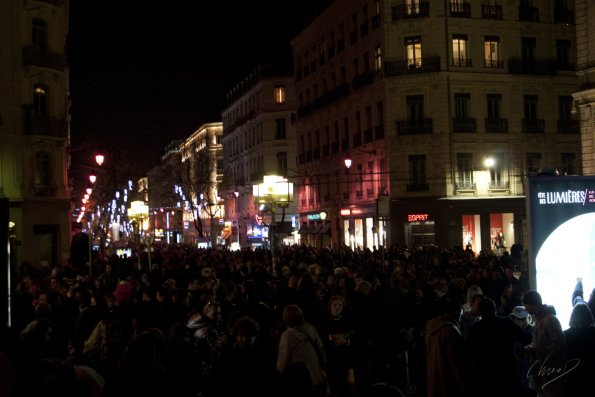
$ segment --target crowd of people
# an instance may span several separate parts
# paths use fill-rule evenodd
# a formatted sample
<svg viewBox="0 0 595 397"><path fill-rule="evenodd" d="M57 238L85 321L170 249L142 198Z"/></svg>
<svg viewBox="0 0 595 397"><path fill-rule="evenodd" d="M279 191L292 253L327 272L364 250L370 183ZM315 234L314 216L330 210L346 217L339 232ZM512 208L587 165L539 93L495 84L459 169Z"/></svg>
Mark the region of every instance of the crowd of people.
<svg viewBox="0 0 595 397"><path fill-rule="evenodd" d="M236 395L353 397L358 396L578 396L589 383L588 375L595 369L595 330L593 319L595 296L584 301L581 279L569 294L568 304L574 306L569 329L565 331L555 315L555 308L544 304L538 291L529 291L526 263L517 253L497 256L489 252L476 253L459 247L447 250L436 247L351 250L299 246L283 247L276 255L273 267L269 250L240 250L202 249L186 245L154 245L150 269L146 251L139 258L95 255L92 267L67 265L48 269L22 263L12 298L12 327L2 329L0 340L0 395L5 396L226 396Z"/></svg>

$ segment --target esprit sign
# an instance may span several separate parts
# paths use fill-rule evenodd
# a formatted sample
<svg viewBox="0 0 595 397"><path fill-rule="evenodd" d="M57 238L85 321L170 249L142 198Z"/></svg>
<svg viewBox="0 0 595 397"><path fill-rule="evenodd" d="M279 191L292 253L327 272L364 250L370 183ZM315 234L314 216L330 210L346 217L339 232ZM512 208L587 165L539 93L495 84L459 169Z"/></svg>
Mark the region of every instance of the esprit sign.
<svg viewBox="0 0 595 397"><path fill-rule="evenodd" d="M427 221L429 217L429 214L408 214L407 218L409 223L410 222Z"/></svg>

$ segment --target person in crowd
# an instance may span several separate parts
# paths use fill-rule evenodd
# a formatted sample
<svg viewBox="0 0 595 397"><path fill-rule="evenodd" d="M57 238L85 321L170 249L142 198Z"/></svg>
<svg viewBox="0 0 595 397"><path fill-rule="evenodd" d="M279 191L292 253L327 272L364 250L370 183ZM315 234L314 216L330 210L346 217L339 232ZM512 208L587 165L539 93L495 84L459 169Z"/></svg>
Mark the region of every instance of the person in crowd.
<svg viewBox="0 0 595 397"><path fill-rule="evenodd" d="M323 344L318 333L314 327L305 320L304 314L300 307L294 304L290 304L285 307L283 311L283 320L286 326L285 331L281 334L278 353L277 364L277 370L282 377L289 366L296 363L303 363L308 370L314 394L318 396L325 396L327 393L328 383L326 375L326 357Z"/></svg>
<svg viewBox="0 0 595 397"><path fill-rule="evenodd" d="M326 319L321 327L320 334L324 336L324 343L327 360L328 369L327 373L332 395L337 397L344 396L351 396L355 395L355 380L353 360L353 348L355 337L355 333L351 322L344 312L346 301L344 297L340 295L335 295L330 298L328 306L328 313Z"/></svg>
<svg viewBox="0 0 595 397"><path fill-rule="evenodd" d="M572 303L574 307L578 302L582 302L586 303L591 311L592 314L595 318L595 287L591 293L588 301L583 300L583 287L582 278L577 278L577 283L574 291L572 295Z"/></svg>
<svg viewBox="0 0 595 397"><path fill-rule="evenodd" d="M566 371L567 367L566 354L566 339L559 321L555 315L552 314L543 316L537 319L534 331L533 342L527 349L531 357L531 366L528 373L530 380L530 384L537 394L538 397L560 397L565 395L566 380L560 373Z"/></svg>
<svg viewBox="0 0 595 397"><path fill-rule="evenodd" d="M471 299L470 306L470 310L464 311L459 323L461 332L464 339L466 341L469 331L473 325L480 321L481 317L480 310L480 304L484 297L484 296L480 294L475 294Z"/></svg>
<svg viewBox="0 0 595 397"><path fill-rule="evenodd" d="M574 306L569 323L570 328L564 331L567 348L567 353L565 369L566 374L567 396L578 396L592 388L592 381L590 377L595 373L595 325L593 316L588 306L585 302L577 302Z"/></svg>
<svg viewBox="0 0 595 397"><path fill-rule="evenodd" d="M464 396L466 392L464 369L464 342L458 326L458 322L462 314L462 306L461 302L447 295L438 302L438 316L428 321L426 334L427 366L427 397L455 397Z"/></svg>
<svg viewBox="0 0 595 397"><path fill-rule="evenodd" d="M522 303L526 309L529 314L534 318L536 327L541 321L550 316L556 315L556 311L554 307L543 303L541 295L537 291L531 290L524 295L522 299Z"/></svg>
<svg viewBox="0 0 595 397"><path fill-rule="evenodd" d="M522 392L522 386L517 376L516 361L514 355L514 345L517 341L525 346L531 343L531 336L525 333L508 318L496 316L496 306L493 300L489 298L480 300L479 309L481 320L470 328L466 342L467 356L472 364L478 377L479 395L487 397L494 397L503 395L520 397Z"/></svg>
<svg viewBox="0 0 595 397"><path fill-rule="evenodd" d="M534 391L529 388L529 381L528 374L530 367L530 363L529 356L525 353L525 349L522 342L515 341L514 348L514 353L516 362L517 374L517 378L521 386L522 394L525 397L531 397L535 395ZM526 310L524 306L515 306L509 316L512 321L521 329L528 339L532 340L534 323L531 315Z"/></svg>
<svg viewBox="0 0 595 397"><path fill-rule="evenodd" d="M241 317L235 321L232 327L232 337L229 344L222 353L221 357L215 364L205 392L205 396L220 396L225 397L229 396L248 395L271 397L276 393L277 373L274 363L276 351L269 343L261 343L259 332L259 324L253 319L249 317ZM233 375L233 382L228 378Z"/></svg>

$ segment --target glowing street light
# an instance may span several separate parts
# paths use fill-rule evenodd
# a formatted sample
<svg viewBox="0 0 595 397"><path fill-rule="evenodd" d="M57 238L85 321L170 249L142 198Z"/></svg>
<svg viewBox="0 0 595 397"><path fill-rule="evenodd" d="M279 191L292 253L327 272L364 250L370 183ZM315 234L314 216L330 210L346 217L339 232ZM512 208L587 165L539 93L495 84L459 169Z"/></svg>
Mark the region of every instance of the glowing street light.
<svg viewBox="0 0 595 397"><path fill-rule="evenodd" d="M89 174L89 180L93 185L96 181L97 177L95 175L91 174L90 176Z"/></svg>
<svg viewBox="0 0 595 397"><path fill-rule="evenodd" d="M105 158L104 155L100 154L97 154L95 157L96 164L97 163L100 167L103 163Z"/></svg>
<svg viewBox="0 0 595 397"><path fill-rule="evenodd" d="M92 192L92 188L86 188L86 192L89 196Z"/></svg>
<svg viewBox="0 0 595 397"><path fill-rule="evenodd" d="M347 154L344 160L345 167L348 169L351 167L352 163L352 159L349 154Z"/></svg>

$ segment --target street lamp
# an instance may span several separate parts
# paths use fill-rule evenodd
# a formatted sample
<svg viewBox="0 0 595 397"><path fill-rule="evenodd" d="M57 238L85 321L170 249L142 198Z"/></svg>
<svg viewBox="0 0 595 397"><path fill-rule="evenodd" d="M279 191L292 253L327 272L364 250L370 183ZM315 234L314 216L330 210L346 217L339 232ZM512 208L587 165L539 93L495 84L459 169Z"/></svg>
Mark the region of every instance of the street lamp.
<svg viewBox="0 0 595 397"><path fill-rule="evenodd" d="M349 154L347 154L344 160L345 167L349 170L352 164L352 159Z"/></svg>
<svg viewBox="0 0 595 397"><path fill-rule="evenodd" d="M270 204L271 220L269 227L270 231L270 243L272 267L272 275L276 276L275 250L276 246L275 237L276 220L275 217L275 209L277 206L283 209L287 208L293 201L293 184L283 177L275 175L264 175L263 182L257 185L253 185L253 195L257 204Z"/></svg>
<svg viewBox="0 0 595 397"><path fill-rule="evenodd" d="M96 164L97 163L100 167L103 163L105 158L104 155L100 154L97 154L95 157Z"/></svg>
<svg viewBox="0 0 595 397"><path fill-rule="evenodd" d="M93 174L92 174L90 175L89 176L89 180L93 185L96 181L97 177Z"/></svg>

